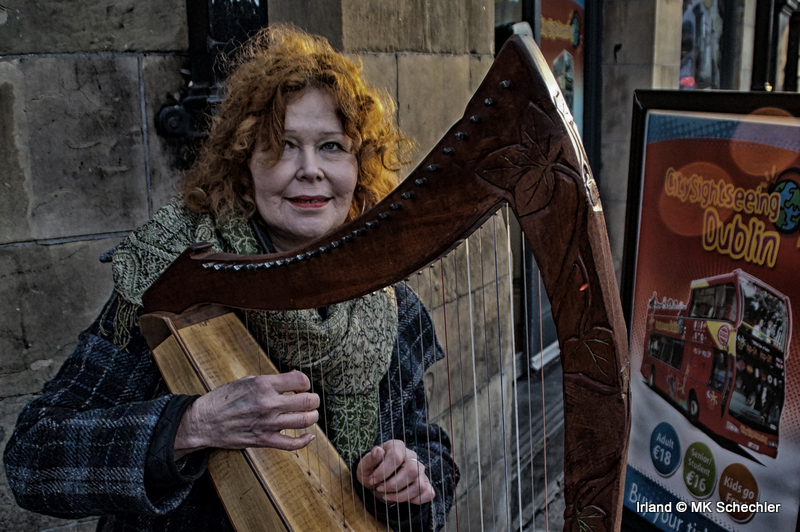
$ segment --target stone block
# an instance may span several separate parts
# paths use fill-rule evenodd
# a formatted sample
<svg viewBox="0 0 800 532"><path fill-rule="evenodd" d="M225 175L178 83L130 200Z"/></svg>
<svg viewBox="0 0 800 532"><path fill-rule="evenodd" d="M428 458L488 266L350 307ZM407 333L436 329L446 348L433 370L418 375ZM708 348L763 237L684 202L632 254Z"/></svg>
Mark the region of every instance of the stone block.
<svg viewBox="0 0 800 532"><path fill-rule="evenodd" d="M613 261L619 286L621 282L621 268L624 251L625 221L627 206L626 201L611 201L604 204L604 214L606 222Z"/></svg>
<svg viewBox="0 0 800 532"><path fill-rule="evenodd" d="M669 66L663 65L655 65L653 75L653 89L679 89L680 69L678 65Z"/></svg>
<svg viewBox="0 0 800 532"><path fill-rule="evenodd" d="M632 1L627 0L606 2L604 6L603 45L603 63L607 65L653 65L655 39L653 28L656 15L656 1ZM615 47L621 43L619 50L615 52ZM680 23L673 24L680 30Z"/></svg>
<svg viewBox="0 0 800 532"><path fill-rule="evenodd" d="M603 142L630 141L630 134L633 98L634 90L652 88L653 65L605 65L603 69L603 111L602 120ZM614 165L609 166L605 163L614 163L604 159L602 165L603 180L607 178L608 173L614 174ZM618 162L627 165L627 160Z"/></svg>
<svg viewBox="0 0 800 532"><path fill-rule="evenodd" d="M683 0L656 0L655 4L656 8L654 19L650 23L640 24L651 29L654 35L653 60L654 65L666 66L679 68L680 64L682 35L682 25L676 22L682 19L684 5ZM676 83L674 88L678 88Z"/></svg>
<svg viewBox="0 0 800 532"><path fill-rule="evenodd" d="M155 120L160 110L167 105L174 105L177 101L175 96L179 93L183 80L179 70L186 65L188 58L180 56L148 55L143 57L142 68L145 105L147 144L149 149L150 191L150 200L153 213L168 202L180 189L180 168L182 164L180 147L181 143L180 139L168 138L157 133Z"/></svg>
<svg viewBox="0 0 800 532"><path fill-rule="evenodd" d="M458 518L460 527L457 527L455 509L450 512L445 530L480 530L488 532L500 532L509 529L507 521L508 509L505 487L505 476L502 468L495 468L489 477L485 479L481 491L476 488L461 496L457 500L459 513Z"/></svg>
<svg viewBox="0 0 800 532"><path fill-rule="evenodd" d="M457 56L414 54L398 54L398 124L405 133L416 140L418 148L413 158L415 166L428 153L444 134L462 115L471 95L470 86L470 57L465 55Z"/></svg>
<svg viewBox="0 0 800 532"><path fill-rule="evenodd" d="M0 50L8 54L28 54L113 51L171 51L186 50L188 46L186 18L186 5L184 0L138 1L134 0L79 0L65 1L43 0L6 0L4 4L7 16L4 23L0 23Z"/></svg>
<svg viewBox="0 0 800 532"><path fill-rule="evenodd" d="M396 106L397 104L397 59L395 53L376 53L363 52L356 54L362 63L364 76L367 82L387 92Z"/></svg>
<svg viewBox="0 0 800 532"><path fill-rule="evenodd" d="M20 71L9 67L9 64L0 62L0 159L4 162L0 167L0 218L0 243L29 238L32 233L28 216L29 202L26 174L28 151L18 142L26 137L19 124L23 110L16 104L14 86L22 82Z"/></svg>
<svg viewBox="0 0 800 532"><path fill-rule="evenodd" d="M280 0L269 3L269 21L274 22L289 21L311 32L323 35L337 48L350 52L411 52L463 54L470 53L491 54L494 38L493 30L494 20L493 8L486 0L427 2L416 0L393 2L346 0L327 2L320 0L305 0L297 1Z"/></svg>
<svg viewBox="0 0 800 532"><path fill-rule="evenodd" d="M435 364L426 374L425 379L431 415L436 416L450 408L464 397L475 393L475 387L482 386L499 374L501 367L508 373L512 372L513 347L512 339L513 325L510 318L509 284L506 278L501 280L500 303L501 320L497 320L497 295L492 284L485 292L477 292L472 299L463 297L445 307L434 310L432 314L439 342L446 351L446 359Z"/></svg>
<svg viewBox="0 0 800 532"><path fill-rule="evenodd" d="M47 239L130 230L147 219L147 198L141 116L138 62L135 56L62 56L30 57L0 61L0 79L9 80L3 83L3 106L9 113L2 116L2 151L17 157L0 167L0 182L13 193L13 202L22 205L0 214L0 243L40 239Z"/></svg>
<svg viewBox="0 0 800 532"><path fill-rule="evenodd" d="M485 54L491 61L495 52L494 47L494 29L495 23L494 2L487 0L468 0L467 5L468 27L467 31L468 35L468 52L474 54Z"/></svg>
<svg viewBox="0 0 800 532"><path fill-rule="evenodd" d="M67 530L71 532L89 532L95 530L97 525L97 518L89 518L78 521L54 518L22 509L17 505L6 478L4 468L0 467L0 524L3 530L20 532L46 530L50 531ZM0 449L4 449L13 431L19 413L28 402L35 398L31 394L17 397L0 398Z"/></svg>
<svg viewBox="0 0 800 532"><path fill-rule="evenodd" d="M431 309L439 308L445 302L452 302L458 297L467 295L470 290L475 291L495 282L496 278L508 277L509 273L509 250L506 224L501 214L495 214L457 248L421 272L421 277L415 281L414 285L425 303Z"/></svg>
<svg viewBox="0 0 800 532"><path fill-rule="evenodd" d="M614 141L602 142L602 158L604 170L603 178L598 184L601 200L605 209L607 202L620 200L624 201L627 196L627 190L629 178L628 170L629 164L630 140L623 139Z"/></svg>
<svg viewBox="0 0 800 532"><path fill-rule="evenodd" d="M427 36L429 14L429 3L422 0L412 0L401 2L392 2L352 0L341 1L343 49L349 51L361 51L384 52L407 51L426 52L431 50Z"/></svg>
<svg viewBox="0 0 800 532"><path fill-rule="evenodd" d="M343 46L343 6L341 0L332 1L326 0L270 0L268 4L268 20L272 23L289 22L311 33L321 35L328 39L332 46L338 49L350 51L354 49Z"/></svg>
<svg viewBox="0 0 800 532"><path fill-rule="evenodd" d="M470 90L472 94L477 90L493 63L494 57L493 55L471 55L469 59L470 65Z"/></svg>
<svg viewBox="0 0 800 532"><path fill-rule="evenodd" d="M43 383L54 375L76 344L78 333L90 325L111 293L112 285L110 266L97 261L100 255L119 243L119 239L100 239L46 246L41 245L8 246L0 248L0 299L4 304L0 319L0 393L5 397L34 393L40 390Z"/></svg>
<svg viewBox="0 0 800 532"><path fill-rule="evenodd" d="M506 487L509 479L506 473L501 453L496 455L496 459L491 467L482 467L480 485L477 476L478 472L477 461L467 462L459 461L458 454L456 457L462 476L459 482L457 493L458 515L460 527L456 527L456 512L454 508L448 516L447 530L475 530L498 531L507 530L508 508L507 492ZM478 454L472 454L468 458L474 458ZM464 526L465 521L470 526ZM477 452L476 448L470 452Z"/></svg>
<svg viewBox="0 0 800 532"><path fill-rule="evenodd" d="M468 3L461 0L439 0L438 2L426 2L427 19L425 27L427 45L425 50L435 53L445 53L460 54L469 53L469 36L470 24Z"/></svg>

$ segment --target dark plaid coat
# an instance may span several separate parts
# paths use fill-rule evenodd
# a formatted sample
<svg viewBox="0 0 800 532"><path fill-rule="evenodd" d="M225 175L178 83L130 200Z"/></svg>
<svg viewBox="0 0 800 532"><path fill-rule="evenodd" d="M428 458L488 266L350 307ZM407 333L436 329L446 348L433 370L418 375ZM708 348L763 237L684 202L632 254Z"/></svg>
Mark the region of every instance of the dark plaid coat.
<svg viewBox="0 0 800 532"><path fill-rule="evenodd" d="M153 489L145 483L145 466L154 429L170 397L142 335L137 328L126 350L120 350L111 342L117 297L114 293L98 319L80 335L78 345L54 379L45 384L41 396L24 407L4 454L7 479L20 506L38 512L69 519L102 514L98 531L224 531L232 529L207 474L166 491ZM365 500L367 506L389 521L395 529L439 530L453 501L458 474L452 460L450 440L443 430L426 422L427 412L422 377L426 368L444 355L435 338L429 315L412 291L403 285L396 286L399 319L398 334L388 374L380 383L381 421L375 444L392 439L401 439L418 454L436 491L435 500L421 508L404 505L373 508L372 500Z"/></svg>

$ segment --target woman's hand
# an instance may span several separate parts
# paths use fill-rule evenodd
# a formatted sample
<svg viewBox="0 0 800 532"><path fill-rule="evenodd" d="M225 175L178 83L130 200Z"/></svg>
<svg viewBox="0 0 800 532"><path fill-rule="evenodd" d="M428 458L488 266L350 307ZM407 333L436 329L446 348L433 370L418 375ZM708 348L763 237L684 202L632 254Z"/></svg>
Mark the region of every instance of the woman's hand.
<svg viewBox="0 0 800 532"><path fill-rule="evenodd" d="M417 454L406 447L402 440L390 440L373 449L360 460L356 472L359 482L364 486L372 490L375 497L380 500L392 503L410 502L417 505L429 502L434 498L435 492L429 480L425 474L425 466L417 460Z"/></svg>
<svg viewBox="0 0 800 532"><path fill-rule="evenodd" d="M208 447L232 449L240 449L250 447L270 447L287 450L294 450L306 447L315 437L308 433L295 437L280 433L285 429L304 429L314 424L318 419L319 395L307 392L310 387L310 380L298 370L283 374L246 377L215 389L197 399L185 412L176 435L174 447L175 460L193 451Z"/></svg>

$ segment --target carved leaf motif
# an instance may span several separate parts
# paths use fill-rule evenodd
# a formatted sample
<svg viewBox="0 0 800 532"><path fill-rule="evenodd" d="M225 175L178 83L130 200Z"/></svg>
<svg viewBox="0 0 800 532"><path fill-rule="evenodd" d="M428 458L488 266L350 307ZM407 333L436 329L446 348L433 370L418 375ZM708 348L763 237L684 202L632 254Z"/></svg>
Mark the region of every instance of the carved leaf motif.
<svg viewBox="0 0 800 532"><path fill-rule="evenodd" d="M614 358L613 331L604 327L593 327L586 331L582 330L580 337L574 336L566 340L564 348L567 356L569 368L564 369L579 371L594 380L605 383L614 383L615 362Z"/></svg>
<svg viewBox="0 0 800 532"><path fill-rule="evenodd" d="M577 516L578 530L580 532L605 532L606 530L603 520L606 514L604 510L594 505L583 507Z"/></svg>
<svg viewBox="0 0 800 532"><path fill-rule="evenodd" d="M549 205L554 192L557 172L563 173L571 169L563 164L564 142L567 138L546 113L537 106L530 104L522 121L519 143L501 148L489 154L477 167L477 174L496 186L512 191L517 201L517 213L522 216L536 212Z"/></svg>

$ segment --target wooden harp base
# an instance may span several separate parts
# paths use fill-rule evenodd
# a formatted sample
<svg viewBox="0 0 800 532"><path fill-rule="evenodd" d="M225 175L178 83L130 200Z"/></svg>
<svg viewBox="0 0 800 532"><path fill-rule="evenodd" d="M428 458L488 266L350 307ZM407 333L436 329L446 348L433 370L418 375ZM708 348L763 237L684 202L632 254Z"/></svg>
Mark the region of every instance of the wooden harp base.
<svg viewBox="0 0 800 532"><path fill-rule="evenodd" d="M268 448L237 450L216 450L211 453L208 469L227 513L237 532L256 532L269 530L304 531L318 530L355 532L380 530L387 525L380 523L367 511L354 490L350 472L319 426L315 424L305 431L315 434L315 440L305 449L294 452ZM165 312L147 314L141 318L140 325L166 383L172 392L191 395L207 393L217 387L249 375L278 374L276 368L232 311L220 306L202 306L179 315Z"/></svg>

